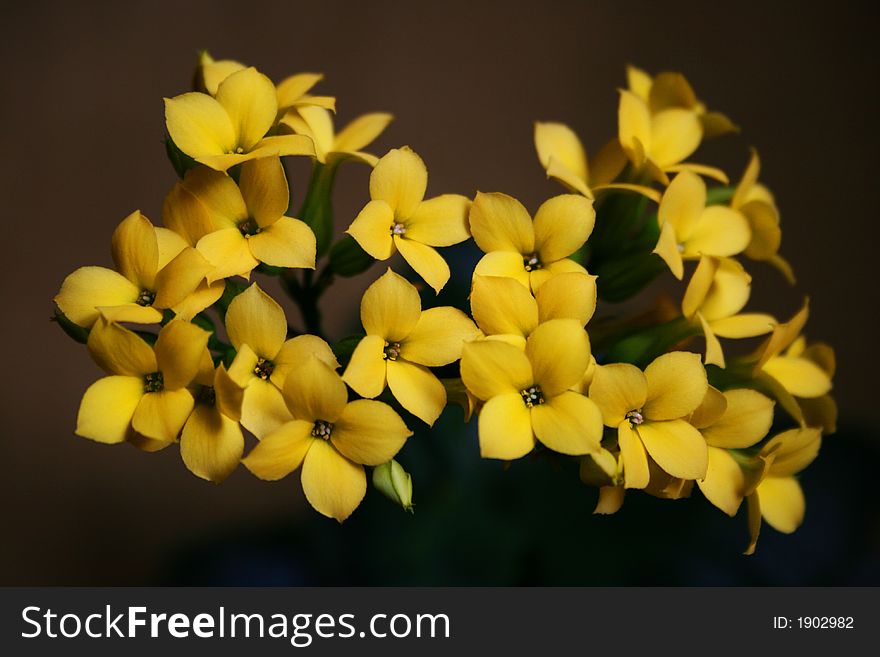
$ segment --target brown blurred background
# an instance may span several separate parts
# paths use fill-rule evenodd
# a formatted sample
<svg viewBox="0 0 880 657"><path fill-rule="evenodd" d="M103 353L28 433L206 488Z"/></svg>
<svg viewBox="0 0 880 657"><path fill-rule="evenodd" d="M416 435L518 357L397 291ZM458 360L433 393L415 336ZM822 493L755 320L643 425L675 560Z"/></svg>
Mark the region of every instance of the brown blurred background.
<svg viewBox="0 0 880 657"><path fill-rule="evenodd" d="M53 297L65 275L82 264L109 264L109 235L119 220L137 207L158 222L162 198L176 179L163 151L162 98L188 90L198 49L255 65L276 80L295 71L324 71L320 92L337 95L340 122L372 110L391 111L398 117L373 151L408 143L424 157L430 169L429 193L506 190L532 206L560 190L544 178L531 145L533 120L562 120L572 125L592 151L616 130L616 88L624 85L624 64L684 72L710 108L725 111L744 131L709 145L694 160L723 165L737 179L753 144L763 155L762 180L776 192L784 224L783 250L800 277L792 292L770 272L755 267L754 306L788 316L807 292L813 301L808 337L830 341L838 350L836 392L845 424L866 427L876 424L876 266L877 79L876 24L865 3L564 2L306 2L241 0L210 2L2 2L0 118L6 146L0 167L5 234L1 276L4 368L0 406L0 504L3 510L0 584L132 584L159 581L167 556L176 546L241 527L292 522L304 505L296 478L268 485L239 470L220 488L188 474L174 448L151 456L125 446L107 447L72 436L80 393L99 375L86 353L49 322ZM337 185L337 222L347 224L366 199L367 168L345 166ZM354 302L326 307L338 331L357 315ZM353 297L369 279L343 285Z"/></svg>

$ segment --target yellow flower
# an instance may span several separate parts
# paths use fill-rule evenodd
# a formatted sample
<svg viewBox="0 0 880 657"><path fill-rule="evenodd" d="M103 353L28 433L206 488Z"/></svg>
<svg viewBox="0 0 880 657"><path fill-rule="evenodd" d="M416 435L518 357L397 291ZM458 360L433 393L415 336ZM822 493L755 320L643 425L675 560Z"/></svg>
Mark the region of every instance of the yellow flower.
<svg viewBox="0 0 880 657"><path fill-rule="evenodd" d="M803 421L806 426L822 428L823 432L827 434L832 434L836 432L837 413L837 404L829 392L818 397L804 398L797 398L797 402L803 414ZM836 368L836 358L833 348L827 344L819 342L808 346L805 338L800 335L789 347L785 352L786 356L792 358L803 358L813 363L823 371L830 382L834 376Z"/></svg>
<svg viewBox="0 0 880 657"><path fill-rule="evenodd" d="M418 293L412 285L390 269L366 290L361 301L361 319L367 335L359 342L343 375L343 380L362 397L372 398L378 396L387 386L403 407L431 426L446 406L447 396L443 384L428 368L446 365L460 359L464 341L474 339L480 334L471 320L460 310L450 307L438 307L422 311Z"/></svg>
<svg viewBox="0 0 880 657"><path fill-rule="evenodd" d="M624 465L625 488L646 488L650 479L648 455L667 475L686 480L702 479L705 475L708 462L706 441L686 418L700 406L708 387L707 377L698 355L686 352L671 352L658 357L643 372L632 365L617 363L597 367L589 390L590 396L601 409L605 425L617 429L619 447Z"/></svg>
<svg viewBox="0 0 880 657"><path fill-rule="evenodd" d="M787 322L776 326L772 333L749 359L753 364L753 374L758 382L768 388L780 404L797 422L804 422L804 416L798 400L820 399L827 395L832 387L831 375L834 371L832 351L830 356L825 352L812 358L810 353L805 351L805 341L797 340L810 312L806 301L803 308Z"/></svg>
<svg viewBox="0 0 880 657"><path fill-rule="evenodd" d="M362 399L349 402L345 385L332 366L314 356L309 358L287 377L283 393L293 419L264 437L242 462L251 472L262 479L275 480L282 478L302 465L302 487L309 502L319 513L343 522L360 503L366 492L366 477L363 465L378 466L392 459L411 434L401 418L385 403Z"/></svg>
<svg viewBox="0 0 880 657"><path fill-rule="evenodd" d="M225 320L228 337L238 352L229 370L229 377L244 389L241 413L241 424L259 439L291 419L281 393L286 378L291 369L312 355L335 368L338 364L328 344L316 336L303 335L287 340L288 325L283 309L256 284L252 284L246 291L240 294L230 303Z"/></svg>
<svg viewBox="0 0 880 657"><path fill-rule="evenodd" d="M557 274L568 272L588 273L583 267L568 257L580 248L591 234L595 221L595 212L591 201L583 196L568 194L556 196L544 202L539 208L533 220L520 202L507 194L478 192L469 215L470 228L476 243L486 253L473 271L478 275L507 277L515 279L534 292L547 280Z"/></svg>
<svg viewBox="0 0 880 657"><path fill-rule="evenodd" d="M803 522L806 504L802 489L795 475L805 469L816 457L821 446L821 430L813 428L799 428L783 432L771 439L761 450L761 455L768 459L769 465L764 476L752 494L748 495L751 542L745 554L753 553L758 537L762 518L776 530L788 534L794 532Z"/></svg>
<svg viewBox="0 0 880 657"><path fill-rule="evenodd" d="M163 327L153 348L133 332L100 318L89 335L88 348L96 363L109 375L92 384L84 395L78 412L76 434L102 443L120 443L132 437L133 431L149 440L169 443L175 440L194 407L193 396L187 388L196 376L205 351L209 334L198 327L180 320L174 320Z"/></svg>
<svg viewBox="0 0 880 657"><path fill-rule="evenodd" d="M181 456L187 468L198 477L220 484L240 463L244 448L244 437L239 425L244 389L233 381L222 364L215 368L209 356L204 358L199 372L194 382L195 405L182 430L180 441Z"/></svg>
<svg viewBox="0 0 880 657"><path fill-rule="evenodd" d="M735 516L744 498L751 494L764 475L768 461L760 455L749 455L741 451L758 443L767 435L772 424L774 403L759 392L749 389L732 389L722 393L710 387L703 404L689 420L700 431L708 444L708 465L706 476L697 482L705 497L715 506L730 516Z"/></svg>
<svg viewBox="0 0 880 657"><path fill-rule="evenodd" d="M591 399L569 389L580 380L589 363L590 349L587 334L575 319L555 319L539 325L528 337L524 351L502 341L490 340L473 341L465 344L461 362L462 381L474 395L485 402L478 416L479 439L481 455L485 458L512 460L527 455L535 446L537 441L557 452L570 455L582 455L599 451L602 434L602 420L600 411Z"/></svg>
<svg viewBox="0 0 880 657"><path fill-rule="evenodd" d="M714 167L682 162L700 146L703 135L703 130L696 110L679 107L671 107L652 113L647 102L631 91L621 90L618 114L618 139L624 151L637 170L647 172L651 178L663 184L669 184L667 173L689 171L712 177L726 184L728 180L724 172Z"/></svg>
<svg viewBox="0 0 880 657"><path fill-rule="evenodd" d="M581 326L587 325L595 310L597 297L596 277L577 272L559 274L549 279L532 295L527 288L510 278L474 275L470 300L473 317L480 329L490 338L501 339L521 348L525 347L526 339L539 324L554 319L576 319Z"/></svg>
<svg viewBox="0 0 880 657"><path fill-rule="evenodd" d="M700 323L706 342L705 363L725 367L724 353L717 337L732 338L749 338L769 333L777 323L773 316L762 313L739 313L750 297L751 277L735 259L703 256L690 280L682 302L683 316Z"/></svg>
<svg viewBox="0 0 880 657"><path fill-rule="evenodd" d="M375 167L378 157L360 150L374 141L385 129L393 118L391 114L383 113L374 113L362 115L349 123L339 133L335 133L332 116L328 110L315 106L305 106L289 111L282 120L281 124L295 133L310 137L314 143L317 162L333 165L347 159L354 159Z"/></svg>
<svg viewBox="0 0 880 657"><path fill-rule="evenodd" d="M627 66L627 77L629 90L646 102L653 114L675 107L693 110L701 122L705 138L715 137L740 130L727 116L719 112L711 112L707 110L705 104L699 101L689 83L681 73L662 72L652 77L644 71L632 66Z"/></svg>
<svg viewBox="0 0 880 657"><path fill-rule="evenodd" d="M204 257L169 230L156 228L137 210L123 220L112 234L112 253L116 271L102 267L90 266L79 268L65 279L55 302L68 319L80 326L91 327L101 314L113 321L137 323L157 323L162 320L164 310L170 309L187 320L216 301L222 293L223 285L210 287L203 282L211 267Z"/></svg>
<svg viewBox="0 0 880 657"><path fill-rule="evenodd" d="M658 209L658 220L661 231L654 252L664 260L679 281L683 276L683 259L697 259L702 255L723 257L736 255L745 249L751 237L749 226L743 216L727 207L719 205L706 206L706 185L699 176L689 171L682 171L674 179L664 193Z"/></svg>
<svg viewBox="0 0 880 657"><path fill-rule="evenodd" d="M236 275L247 277L260 262L277 267L298 268L315 268L316 240L313 232L303 221L285 215L289 202L289 188L280 158L272 157L247 161L242 165L239 185L224 174L202 167L190 170L168 195L163 206L163 223L197 248L213 266L207 280L214 281Z"/></svg>
<svg viewBox="0 0 880 657"><path fill-rule="evenodd" d="M309 138L301 135L286 135L266 136L276 121L278 106L275 87L268 78L252 67L231 74L219 84L215 97L201 92L189 92L165 100L166 128L175 145L183 152L199 162L219 171L225 171L235 165L252 159L275 156L302 155L315 156L314 146Z"/></svg>
<svg viewBox="0 0 880 657"><path fill-rule="evenodd" d="M757 151L753 150L751 158L731 200L731 208L741 214L750 223L751 239L744 252L746 256L756 260L767 261L781 271L790 282L794 284L794 275L790 264L778 254L781 242L780 216L772 194L766 187L757 182L760 170L760 162Z"/></svg>
<svg viewBox="0 0 880 657"><path fill-rule="evenodd" d="M469 238L467 215L470 201L461 195L447 194L424 200L427 183L427 170L421 158L407 147L400 149L393 149L379 160L370 176L370 195L372 200L363 208L346 232L352 236L369 255L378 260L387 260L398 251L412 268L438 293L444 287L450 276L449 267L443 258L433 247L451 246Z"/></svg>

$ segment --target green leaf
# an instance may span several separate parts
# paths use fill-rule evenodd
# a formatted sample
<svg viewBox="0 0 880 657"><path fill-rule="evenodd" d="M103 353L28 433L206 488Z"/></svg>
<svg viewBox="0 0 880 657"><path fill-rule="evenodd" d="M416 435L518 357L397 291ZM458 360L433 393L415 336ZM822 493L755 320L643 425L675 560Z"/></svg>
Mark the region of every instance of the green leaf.
<svg viewBox="0 0 880 657"><path fill-rule="evenodd" d="M347 366L356 347L365 336L364 334L355 334L342 339L332 344L331 347L341 367Z"/></svg>
<svg viewBox="0 0 880 657"><path fill-rule="evenodd" d="M736 190L736 186L714 186L707 190L706 204L711 205L728 204L731 200Z"/></svg>
<svg viewBox="0 0 880 657"><path fill-rule="evenodd" d="M352 277L365 271L376 262L350 235L346 235L333 245L329 254L329 263L334 274L345 277Z"/></svg>
<svg viewBox="0 0 880 657"><path fill-rule="evenodd" d="M64 315L60 310L56 310L54 316L49 320L58 324L67 335L75 341L82 344L87 344L89 333L89 329L77 325Z"/></svg>
<svg viewBox="0 0 880 657"><path fill-rule="evenodd" d="M330 247L333 235L333 220L332 193L336 171L336 167L315 162L309 187L302 207L297 217L303 221L312 229L316 238L317 258L323 256Z"/></svg>
<svg viewBox="0 0 880 657"><path fill-rule="evenodd" d="M657 255L650 253L643 253L634 256L608 261L599 266L597 270L592 272L598 276L597 280L598 294L601 299L611 302L620 302L636 294L660 274L667 270L665 263Z"/></svg>
<svg viewBox="0 0 880 657"><path fill-rule="evenodd" d="M181 151L172 140L170 136L166 135L165 142L166 154L179 178L183 178L188 170L196 167L198 164L195 160Z"/></svg>
<svg viewBox="0 0 880 657"><path fill-rule="evenodd" d="M225 315L232 300L247 289L248 285L230 278L226 280L224 291L221 297L216 303L221 316L225 320Z"/></svg>

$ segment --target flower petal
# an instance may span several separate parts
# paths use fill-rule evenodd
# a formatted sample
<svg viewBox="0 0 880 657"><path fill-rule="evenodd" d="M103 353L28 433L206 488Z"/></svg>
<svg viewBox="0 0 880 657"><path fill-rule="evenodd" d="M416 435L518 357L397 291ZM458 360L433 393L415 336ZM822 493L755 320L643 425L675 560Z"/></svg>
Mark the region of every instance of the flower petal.
<svg viewBox="0 0 880 657"><path fill-rule="evenodd" d="M363 397L370 398L377 397L386 387L386 362L384 352L385 340L376 335L367 335L358 343L344 372L343 379L353 390Z"/></svg>
<svg viewBox="0 0 880 657"><path fill-rule="evenodd" d="M582 266L570 258L564 258L545 265L541 268L528 272L530 289L535 293L548 281L559 274L570 273L575 273L585 275L589 275L587 271Z"/></svg>
<svg viewBox="0 0 880 657"><path fill-rule="evenodd" d="M694 411L688 419L689 423L699 430L703 430L719 421L726 411L728 403L727 398L721 391L711 385L707 387L707 392L699 407Z"/></svg>
<svg viewBox="0 0 880 657"><path fill-rule="evenodd" d="M568 257L582 246L592 232L595 221L595 212L592 200L580 195L566 194L554 197L544 202L536 212L533 225L535 240L535 248L542 262L549 263Z"/></svg>
<svg viewBox="0 0 880 657"><path fill-rule="evenodd" d="M347 402L347 390L344 383L338 374L324 362L313 356L289 372L286 378L283 391L284 397L294 418L313 422L322 421L334 423L340 415Z"/></svg>
<svg viewBox="0 0 880 657"><path fill-rule="evenodd" d="M225 154L236 149L236 134L227 112L219 102L207 94L191 92L182 94L170 99L165 98L165 113L166 127L173 142L181 151L196 159L208 156Z"/></svg>
<svg viewBox="0 0 880 657"><path fill-rule="evenodd" d="M271 360L275 358L285 341L287 333L287 323L284 312L280 305L254 283L244 292L235 297L229 306L225 320L227 332L232 343L237 349L243 344L250 346L260 357Z"/></svg>
<svg viewBox="0 0 880 657"><path fill-rule="evenodd" d="M683 279L684 268L681 253L678 249L678 244L674 226L671 222L667 222L662 226L658 240L652 253L657 254L667 265L674 276L679 280Z"/></svg>
<svg viewBox="0 0 880 657"><path fill-rule="evenodd" d="M143 436L161 442L174 442L181 431L194 406L194 400L191 393L185 389L172 390L167 389L157 392L149 392L143 395L132 417L132 428Z"/></svg>
<svg viewBox="0 0 880 657"><path fill-rule="evenodd" d="M535 298L541 323L556 319L576 319L581 326L586 325L592 317L596 309L597 297L596 277L578 272L556 274L551 277L535 291Z"/></svg>
<svg viewBox="0 0 880 657"><path fill-rule="evenodd" d="M204 204L179 181L166 196L162 206L162 222L164 226L183 238L187 245L194 246L200 238L215 229L212 218ZM191 169L189 173L197 169Z"/></svg>
<svg viewBox="0 0 880 657"><path fill-rule="evenodd" d="M761 313L745 313L717 320L712 322L712 329L717 335L727 338L747 338L762 335L770 332L778 322L772 315Z"/></svg>
<svg viewBox="0 0 880 657"><path fill-rule="evenodd" d="M79 268L65 278L58 295L54 299L62 313L75 324L87 328L93 325L99 316L98 307L109 306L116 306L135 302L140 292L139 288L118 272L102 267L88 266Z"/></svg>
<svg viewBox="0 0 880 657"><path fill-rule="evenodd" d="M215 98L226 112L233 127L236 141L235 146L250 151L263 137L271 127L275 120L278 108L275 86L269 79L254 68L250 67L231 74L219 84ZM228 149L221 152L227 152L234 149Z"/></svg>
<svg viewBox="0 0 880 657"><path fill-rule="evenodd" d="M740 214L726 207L718 205L714 205L706 208L688 236L682 239L684 246L684 255L700 255L731 256L741 253L749 243L751 232L747 223Z"/></svg>
<svg viewBox="0 0 880 657"><path fill-rule="evenodd" d="M683 420L658 421L648 421L638 426L637 431L647 452L660 467L671 476L689 480L701 479L705 477L708 465L708 451L706 443L700 432Z"/></svg>
<svg viewBox="0 0 880 657"><path fill-rule="evenodd" d="M468 214L471 204L470 200L463 196L455 194L445 194L421 202L406 223L406 238L431 246L438 247L450 246L467 240L470 236Z"/></svg>
<svg viewBox="0 0 880 657"><path fill-rule="evenodd" d="M241 170L239 184L241 195L247 207L249 215L260 227L265 228L271 225L286 213L290 200L290 194L286 176L280 158L276 157L260 158L243 163Z"/></svg>
<svg viewBox="0 0 880 657"><path fill-rule="evenodd" d="M518 281L526 290L530 290L530 279L529 274L524 267L523 257L519 252L507 251L493 251L485 254L478 262L474 270L474 275L509 278Z"/></svg>
<svg viewBox="0 0 880 657"><path fill-rule="evenodd" d="M759 484L757 492L760 503L761 514L766 522L776 530L786 534L794 532L802 523L805 513L805 499L800 485L794 477L768 477Z"/></svg>
<svg viewBox="0 0 880 657"><path fill-rule="evenodd" d="M531 420L534 432L542 444L559 453L571 455L582 455L599 451L603 432L602 414L596 404L588 398L576 392L566 391L559 395L551 398L544 403L531 408Z"/></svg>
<svg viewBox="0 0 880 657"><path fill-rule="evenodd" d="M260 479L272 481L281 479L300 467L311 446L318 441L310 435L314 424L301 420L293 420L283 424L265 436L241 461L249 471Z"/></svg>
<svg viewBox="0 0 880 657"><path fill-rule="evenodd" d="M431 367L443 366L460 359L463 343L478 338L481 334L472 320L464 313L456 308L445 306L429 309L422 312L416 325L401 345L401 357L408 361Z"/></svg>
<svg viewBox="0 0 880 657"><path fill-rule="evenodd" d="M213 267L203 254L188 246L158 272L155 281L155 298L152 304L157 308L171 308L184 301L189 295L193 294Z"/></svg>
<svg viewBox="0 0 880 657"><path fill-rule="evenodd" d="M642 167L645 149L650 149L652 134L651 116L646 102L630 91L621 90L618 111L618 137L621 145L636 167Z"/></svg>
<svg viewBox="0 0 880 657"><path fill-rule="evenodd" d="M359 213L346 232L353 237L366 252L377 260L387 260L395 253L395 249L391 234L392 227L394 223L394 213L392 207L383 200L372 200Z"/></svg>
<svg viewBox="0 0 880 657"><path fill-rule="evenodd" d="M449 279L450 273L449 267L444 258L432 247L396 234L393 238L395 245L405 260L438 295Z"/></svg>
<svg viewBox="0 0 880 657"><path fill-rule="evenodd" d="M734 389L723 392L728 405L721 418L701 431L708 444L712 446L730 449L742 449L756 444L766 436L772 424L774 403L767 397L751 389Z"/></svg>
<svg viewBox="0 0 880 657"><path fill-rule="evenodd" d="M421 311L421 304L418 293L414 286L401 276L388 268L385 273L369 286L363 295L360 306L361 321L368 335L376 335L389 342L399 342L406 338L415 327L419 319Z"/></svg>
<svg viewBox="0 0 880 657"><path fill-rule="evenodd" d="M632 428L628 420L622 420L618 426L618 443L623 464L623 469L625 488L643 489L648 486L650 479L650 472L645 448L639 436Z"/></svg>
<svg viewBox="0 0 880 657"><path fill-rule="evenodd" d="M401 359L395 361L387 360L387 378L388 386L391 392L404 408L429 425L433 424L439 416L446 404L446 390L438 378L425 367Z"/></svg>
<svg viewBox="0 0 880 657"><path fill-rule="evenodd" d="M770 454L774 457L769 470L770 477L786 477L794 475L806 468L817 457L821 444L821 431L817 428L805 428L788 430L773 437L762 449L762 453L766 455Z"/></svg>
<svg viewBox="0 0 880 657"><path fill-rule="evenodd" d="M158 270L158 262L159 258L157 238L154 227L147 218L137 210L123 220L113 232L112 241L112 255L117 270L142 290L153 290L155 277Z"/></svg>
<svg viewBox="0 0 880 657"><path fill-rule="evenodd" d="M156 372L158 368L154 352L144 340L131 331L117 324L109 323L100 318L90 332L87 344L89 352L99 367L111 374L140 377Z"/></svg>
<svg viewBox="0 0 880 657"><path fill-rule="evenodd" d="M519 392L533 384L532 369L528 359L522 350L503 342L492 340L466 342L463 348L461 363L461 377L466 387L480 399L487 400L501 394L516 393L519 397ZM525 407L520 398L520 403Z"/></svg>
<svg viewBox="0 0 880 657"><path fill-rule="evenodd" d="M698 147L702 139L702 126L695 111L675 108L662 111L651 117L651 141L648 150L649 157L662 169L681 162L691 155Z"/></svg>
<svg viewBox="0 0 880 657"><path fill-rule="evenodd" d="M261 230L258 234L251 236L248 241L252 255L261 262L277 267L314 269L316 256L316 238L309 226L300 220L284 216L278 219L271 225Z"/></svg>
<svg viewBox="0 0 880 657"><path fill-rule="evenodd" d="M386 113L369 113L358 117L346 125L335 137L332 150L339 152L352 152L359 151L377 139L393 119L393 115Z"/></svg>
<svg viewBox="0 0 880 657"><path fill-rule="evenodd" d="M288 77L278 83L276 90L279 109L285 109L297 103L313 87L324 78L323 74L319 73L299 73Z"/></svg>
<svg viewBox="0 0 880 657"><path fill-rule="evenodd" d="M381 158L373 170L370 179L370 194L372 199L385 201L391 208L396 219L405 220L410 218L424 198L427 184L427 170L421 158L409 148L405 147L401 149L393 149Z"/></svg>
<svg viewBox="0 0 880 657"><path fill-rule="evenodd" d="M206 209L213 223L213 230L235 227L238 223L249 218L248 210L241 193L233 179L221 172L203 167L196 167L188 171L180 184L195 197Z"/></svg>
<svg viewBox="0 0 880 657"><path fill-rule="evenodd" d="M534 373L534 382L540 386L545 397L553 397L572 387L581 380L590 362L590 349L589 340L586 333L576 320L556 319L539 325L528 338L525 351Z"/></svg>
<svg viewBox="0 0 880 657"><path fill-rule="evenodd" d="M180 441L180 451L183 462L190 471L200 478L219 483L226 479L238 465L244 451L244 440L242 432L237 422L223 415L213 406L197 404L183 428Z"/></svg>
<svg viewBox="0 0 880 657"><path fill-rule="evenodd" d="M478 417L478 426L481 457L506 460L511 460L523 457L534 449L536 441L532 428L529 409L524 405L521 395L517 392L501 394L490 399L482 408Z"/></svg>
<svg viewBox="0 0 880 657"><path fill-rule="evenodd" d="M478 192L470 209L469 222L471 232L477 245L487 254L493 251L511 251L521 254L532 254L535 249L535 233L531 217L523 205L513 197L502 193L488 193Z"/></svg>
<svg viewBox="0 0 880 657"><path fill-rule="evenodd" d="M596 367L589 390L589 396L599 407L602 412L605 425L612 428L619 426L630 411L639 410L644 406L647 394L647 381L643 372L633 365L621 363L615 363Z"/></svg>
<svg viewBox="0 0 880 657"><path fill-rule="evenodd" d="M689 171L681 171L669 184L661 199L658 211L658 218L661 228L668 223L674 227L676 236L676 242L683 242L689 239L703 212L706 207L706 185L699 176Z"/></svg>
<svg viewBox="0 0 880 657"><path fill-rule="evenodd" d="M285 341L277 355L273 358L274 368L270 379L279 389L283 389L287 375L298 366L313 356L327 365L334 371L338 368L339 364L329 344L317 336L305 334L297 336Z"/></svg>
<svg viewBox="0 0 880 657"><path fill-rule="evenodd" d="M804 398L815 398L823 395L830 391L832 386L830 378L820 367L813 362L805 358L784 356L779 356L769 359L762 370L775 379L793 395Z"/></svg>
<svg viewBox="0 0 880 657"><path fill-rule="evenodd" d="M191 321L193 317L202 311L211 306L220 299L225 289L225 281L221 280L209 285L207 282L202 282L194 291L180 302L174 305L172 309L176 316L186 321Z"/></svg>
<svg viewBox="0 0 880 657"><path fill-rule="evenodd" d="M247 240L237 228L229 228L216 231L204 236L197 244L197 250L213 265L213 271L208 274L208 281L212 283L224 278L239 275L247 277L250 273L259 263L252 253Z"/></svg>
<svg viewBox="0 0 880 657"><path fill-rule="evenodd" d="M700 310L713 285L714 279L720 263L719 259L708 256L702 256L689 282L682 301L682 312L685 317L691 318Z"/></svg>
<svg viewBox="0 0 880 657"><path fill-rule="evenodd" d="M644 371L647 382L647 399L643 409L644 416L652 420L671 420L685 417L699 407L706 393L708 385L707 376L698 354L687 352L678 351L664 354L654 360ZM680 476L670 472L674 476Z"/></svg>
<svg viewBox="0 0 880 657"><path fill-rule="evenodd" d="M154 348L159 371L163 374L164 385L166 389L175 390L188 386L194 379L198 373L210 334L197 326L181 320L173 320L161 329Z"/></svg>
<svg viewBox="0 0 880 657"><path fill-rule="evenodd" d="M109 376L98 380L86 390L79 407L75 432L79 436L104 443L112 444L124 442L130 431L132 417L144 393L144 383L142 378L127 376Z"/></svg>
<svg viewBox="0 0 880 657"><path fill-rule="evenodd" d="M398 414L387 404L370 400L355 400L346 406L334 427L331 436L331 442L345 457L357 463L374 466L384 463L393 458L412 434Z"/></svg>
<svg viewBox="0 0 880 657"><path fill-rule="evenodd" d="M488 335L519 335L525 337L535 329L539 321L539 311L537 303L527 288L514 279L503 277L474 275L470 303L473 316L482 331Z"/></svg>
<svg viewBox="0 0 880 657"><path fill-rule="evenodd" d="M708 465L705 477L697 482L700 489L706 498L715 506L731 517L735 516L742 502L745 485L745 477L742 470L737 462L727 450L710 446L708 450Z"/></svg>
<svg viewBox="0 0 880 657"><path fill-rule="evenodd" d="M585 150L580 140L574 131L565 124L553 122L535 122L534 141L539 160L545 169L550 169L551 160L555 160L574 175L575 179L584 184L589 180L588 163Z"/></svg>
<svg viewBox="0 0 880 657"><path fill-rule="evenodd" d="M262 438L293 418L292 417L281 392L273 383L253 376L244 391L241 413L241 424L258 438Z"/></svg>
<svg viewBox="0 0 880 657"><path fill-rule="evenodd" d="M340 522L344 521L358 506L366 493L367 483L363 466L356 464L342 456L328 441L315 440L304 459L301 478L303 490L307 499L314 509L323 515L333 518Z"/></svg>

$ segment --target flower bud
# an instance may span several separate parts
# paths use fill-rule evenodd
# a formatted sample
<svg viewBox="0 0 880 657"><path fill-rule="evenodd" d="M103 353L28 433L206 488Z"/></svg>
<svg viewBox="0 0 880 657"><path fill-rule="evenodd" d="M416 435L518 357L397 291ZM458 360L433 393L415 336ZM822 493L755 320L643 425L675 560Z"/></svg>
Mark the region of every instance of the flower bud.
<svg viewBox="0 0 880 657"><path fill-rule="evenodd" d="M396 504L400 505L404 510L412 512L412 478L402 467L398 462L392 459L392 460L374 468L372 477L373 485L389 499Z"/></svg>

